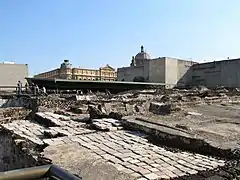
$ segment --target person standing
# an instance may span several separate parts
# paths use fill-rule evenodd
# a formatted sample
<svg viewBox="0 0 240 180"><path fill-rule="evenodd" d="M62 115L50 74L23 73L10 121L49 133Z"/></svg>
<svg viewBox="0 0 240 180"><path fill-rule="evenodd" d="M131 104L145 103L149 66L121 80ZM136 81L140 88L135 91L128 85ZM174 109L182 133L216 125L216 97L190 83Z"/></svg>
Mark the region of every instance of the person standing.
<svg viewBox="0 0 240 180"><path fill-rule="evenodd" d="M36 97L37 93L37 88L35 84L32 84L34 96L35 95Z"/></svg>
<svg viewBox="0 0 240 180"><path fill-rule="evenodd" d="M47 95L46 89L43 85L42 90L44 95Z"/></svg>
<svg viewBox="0 0 240 180"><path fill-rule="evenodd" d="M38 85L37 84L35 85L36 89L36 95L38 95L40 90Z"/></svg>
<svg viewBox="0 0 240 180"><path fill-rule="evenodd" d="M25 88L26 93L30 92L29 91L29 87L27 82L26 81Z"/></svg>
<svg viewBox="0 0 240 180"><path fill-rule="evenodd" d="M22 93L22 85L21 81L18 81L17 87L17 91L18 95L21 95Z"/></svg>

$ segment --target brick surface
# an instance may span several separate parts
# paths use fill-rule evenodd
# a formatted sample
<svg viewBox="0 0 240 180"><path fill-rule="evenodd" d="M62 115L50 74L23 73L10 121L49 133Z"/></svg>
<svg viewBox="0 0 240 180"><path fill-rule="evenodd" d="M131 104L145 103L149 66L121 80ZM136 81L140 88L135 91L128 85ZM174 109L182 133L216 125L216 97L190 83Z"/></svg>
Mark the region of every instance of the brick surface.
<svg viewBox="0 0 240 180"><path fill-rule="evenodd" d="M64 143L67 144L75 142L75 143L88 149L96 159L101 159L108 162L118 170L131 175L136 178L157 179L161 178L166 179L183 176L187 174L196 174L200 171L213 169L219 166L223 166L225 162L217 159L201 155L184 152L172 152L165 149L149 143L147 139L144 138L144 135L131 131L122 131L98 132L88 129L82 127L83 123L73 121L67 117L50 113L38 113L38 115L48 119L59 127L52 127L46 128L36 122L23 120L22 120L0 125L4 128L14 132L15 134L36 144L42 144L55 145ZM64 136L64 137L51 138L45 137L44 132L49 129ZM110 119L109 121L116 122Z"/></svg>
<svg viewBox="0 0 240 180"><path fill-rule="evenodd" d="M150 180L154 180L160 177L158 175L154 173L150 173L150 174L145 175L146 178Z"/></svg>

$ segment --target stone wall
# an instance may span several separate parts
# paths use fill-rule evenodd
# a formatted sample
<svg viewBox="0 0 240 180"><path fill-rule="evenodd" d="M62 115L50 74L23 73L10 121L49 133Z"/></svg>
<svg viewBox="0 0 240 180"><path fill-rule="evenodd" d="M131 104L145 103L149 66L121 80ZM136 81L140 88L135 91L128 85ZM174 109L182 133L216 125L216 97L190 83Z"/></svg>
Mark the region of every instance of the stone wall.
<svg viewBox="0 0 240 180"><path fill-rule="evenodd" d="M240 87L239 78L240 80L239 67L240 63L240 59L234 59L232 60L216 61L207 63L197 64L192 66L192 85L195 86L199 85L203 85L209 88L213 88L217 86L222 86L232 88L236 87Z"/></svg>
<svg viewBox="0 0 240 180"><path fill-rule="evenodd" d="M31 108L37 104L35 102L37 101L34 101L34 98L26 97L11 97L13 98L6 99L4 104L1 105L1 108L16 107L24 107L29 109L33 109Z"/></svg>
<svg viewBox="0 0 240 180"><path fill-rule="evenodd" d="M4 130L1 130L0 133L0 171L6 171L20 168L24 168L34 166L37 164L37 161L30 155L21 148L21 144L22 140L14 140L14 139L11 135L11 134Z"/></svg>
<svg viewBox="0 0 240 180"><path fill-rule="evenodd" d="M24 108L18 107L20 108L4 108L0 109L0 123L3 123L14 120L25 119L26 117L30 112L30 110Z"/></svg>

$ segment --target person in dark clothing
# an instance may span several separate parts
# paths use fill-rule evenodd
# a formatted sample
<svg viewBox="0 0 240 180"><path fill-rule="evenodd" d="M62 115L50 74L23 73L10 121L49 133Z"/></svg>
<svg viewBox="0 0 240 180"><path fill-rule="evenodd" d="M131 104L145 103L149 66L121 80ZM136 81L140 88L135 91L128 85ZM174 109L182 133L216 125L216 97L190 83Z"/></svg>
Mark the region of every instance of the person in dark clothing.
<svg viewBox="0 0 240 180"><path fill-rule="evenodd" d="M25 85L25 90L27 94L29 91L29 86L27 82Z"/></svg>
<svg viewBox="0 0 240 180"><path fill-rule="evenodd" d="M17 87L17 91L18 95L21 95L22 93L22 85L21 81L18 81Z"/></svg>

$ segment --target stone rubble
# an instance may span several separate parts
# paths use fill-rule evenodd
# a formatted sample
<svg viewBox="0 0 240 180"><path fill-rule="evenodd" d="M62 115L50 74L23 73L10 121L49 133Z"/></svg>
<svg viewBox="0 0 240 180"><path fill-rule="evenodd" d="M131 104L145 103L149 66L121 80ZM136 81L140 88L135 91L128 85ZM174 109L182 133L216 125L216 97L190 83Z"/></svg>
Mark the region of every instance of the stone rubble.
<svg viewBox="0 0 240 180"><path fill-rule="evenodd" d="M185 145L191 143L190 138L197 139L187 123L179 122L170 126L157 124L156 122L146 123L142 120L135 118L146 116L150 117L154 116L160 119L166 116L174 117L178 116L177 112L182 112L190 121L194 118L203 118L204 114L189 110L185 107L192 107L202 104L216 104L220 102L221 106L229 104L239 104L240 100L237 95L238 91L232 92L221 87L214 91L201 87L190 90L154 90L132 91L116 94L118 95L99 93L88 95L66 95L62 94L61 96L52 95L45 97L39 97L35 99L29 99L29 104L25 106L32 110L32 116L26 116L31 112L25 108L6 108L0 112L0 127L14 135L16 144L28 141L37 145L43 148L41 158L48 158L48 154L44 154L44 148L58 145L75 143L80 147L87 149L92 156L101 161L106 161L113 166L119 171L129 175L134 178L139 179L171 179L183 177L191 177L202 172L214 170L226 165L225 160L221 160L213 157L181 151L173 151L161 146L154 145L149 142L149 134L160 136L167 141L173 141L171 134L181 139ZM139 126L134 130L139 130L146 133L139 133L133 130L126 131L133 124ZM33 117L34 120L22 120L26 117ZM236 150L233 152L238 155L239 151ZM10 104L15 104L13 100ZM25 98L24 103L28 102ZM129 120L128 116L133 118Z"/></svg>
<svg viewBox="0 0 240 180"><path fill-rule="evenodd" d="M102 124L105 124L107 129L109 124L116 128L115 131L107 132L97 132L83 127L85 123L73 121L70 117L49 112L37 112L37 116L42 117L42 124L28 120L20 120L0 125L5 129L10 131L20 139L27 140L39 145L48 145L50 146L60 144L72 143L74 142L89 150L96 159L101 159L106 160L119 171L126 173L136 178L157 179L166 179L195 174L201 171L211 170L224 165L225 161L197 154L182 152L173 152L149 143L144 134L140 134L133 131L118 130L122 123L119 120L107 118L101 119L93 119L92 122L94 126L99 126L98 129L105 130ZM47 124L52 126L47 127L45 125ZM45 121L51 121L51 123Z"/></svg>
<svg viewBox="0 0 240 180"><path fill-rule="evenodd" d="M156 102L151 102L150 104L149 111L155 114L162 115L167 115L173 113L175 111L180 111L180 108L174 107L174 105L172 104Z"/></svg>
<svg viewBox="0 0 240 180"><path fill-rule="evenodd" d="M20 119L24 119L28 114L29 112L30 114L30 110L24 109L26 108L18 107L16 108L7 108L1 109L0 107L0 121L1 123L13 121L12 120Z"/></svg>
<svg viewBox="0 0 240 180"><path fill-rule="evenodd" d="M123 129L121 121L120 121L116 119L108 118L104 118L102 119L92 119L92 126L96 128L96 130L109 131L114 131L118 130Z"/></svg>

